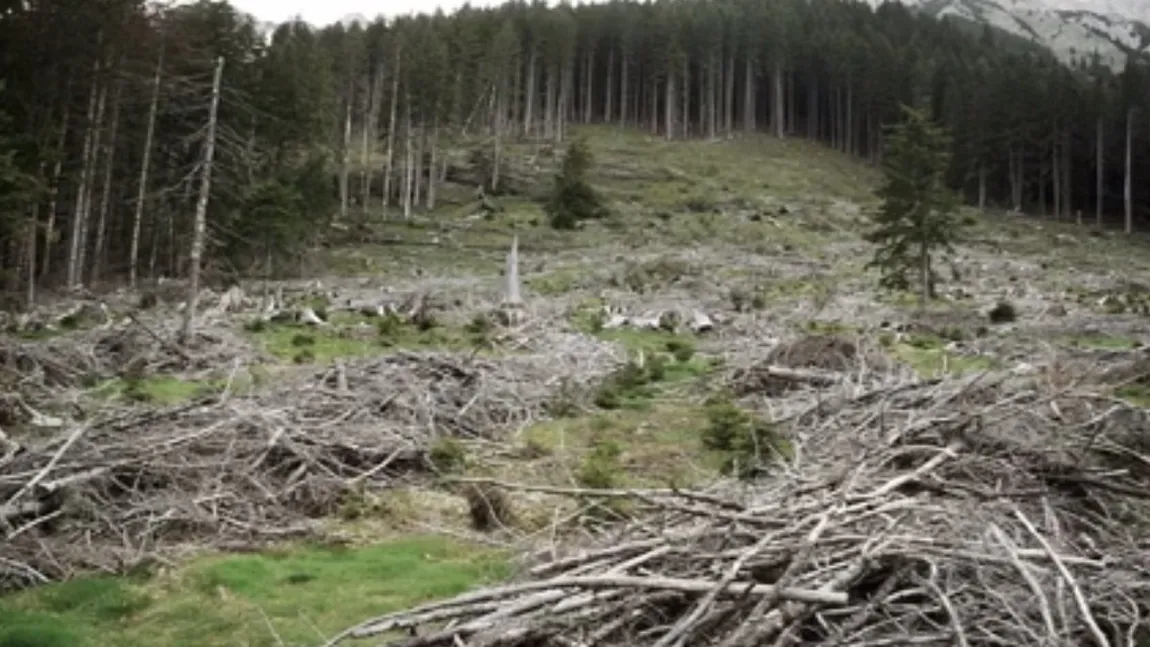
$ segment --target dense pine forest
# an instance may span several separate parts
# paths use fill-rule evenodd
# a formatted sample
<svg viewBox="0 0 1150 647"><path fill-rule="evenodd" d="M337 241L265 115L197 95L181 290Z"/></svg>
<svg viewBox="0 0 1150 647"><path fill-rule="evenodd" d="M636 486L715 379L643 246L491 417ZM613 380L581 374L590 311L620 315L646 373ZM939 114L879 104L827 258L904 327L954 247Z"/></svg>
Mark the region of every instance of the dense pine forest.
<svg viewBox="0 0 1150 647"><path fill-rule="evenodd" d="M436 207L437 185L446 173L445 151L465 144L485 154L488 190L499 191L501 146L514 137L562 142L573 125L600 123L643 129L666 139L733 137L751 131L805 138L876 163L883 155L883 126L900 117L900 104L919 105L954 134L950 182L973 204L1137 229L1150 219L1150 85L1146 62L1132 59L1120 70L1106 69L1085 53L1072 67L1005 33L920 16L895 2L872 7L845 0L669 0L552 7L523 3L315 29L300 22L265 28L225 2L208 1L162 9L137 0L104 0L79 4L57 0L4 0L0 7L0 274L13 306L36 298L36 291L185 275L195 257L226 271L247 271L273 264L317 242L331 220L402 218ZM207 230L202 250L190 244L199 225Z"/></svg>

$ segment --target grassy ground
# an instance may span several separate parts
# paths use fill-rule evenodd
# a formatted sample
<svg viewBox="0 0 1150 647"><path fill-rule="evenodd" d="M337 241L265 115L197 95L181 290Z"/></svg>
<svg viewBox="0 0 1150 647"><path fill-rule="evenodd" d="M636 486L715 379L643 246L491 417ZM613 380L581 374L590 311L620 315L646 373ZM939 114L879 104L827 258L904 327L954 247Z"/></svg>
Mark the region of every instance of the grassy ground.
<svg viewBox="0 0 1150 647"><path fill-rule="evenodd" d="M362 548L345 549L305 547L258 555L202 558L177 569L145 578L91 578L51 585L0 600L0 647L148 647L301 646L317 644L333 633L373 615L465 591L475 585L507 576L508 566L503 555L436 537L411 537Z"/></svg>

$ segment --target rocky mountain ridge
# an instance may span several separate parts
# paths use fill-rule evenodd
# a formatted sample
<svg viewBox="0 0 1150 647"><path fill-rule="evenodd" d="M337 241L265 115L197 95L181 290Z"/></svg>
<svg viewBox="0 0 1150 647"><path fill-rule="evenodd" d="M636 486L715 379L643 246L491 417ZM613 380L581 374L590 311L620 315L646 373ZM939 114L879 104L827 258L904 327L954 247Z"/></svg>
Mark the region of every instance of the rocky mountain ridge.
<svg viewBox="0 0 1150 647"><path fill-rule="evenodd" d="M904 0L905 4L916 7L935 16L955 16L979 24L989 25L1047 47L1060 59L1068 63L1091 59L1096 52L1103 64L1115 68L1121 68L1130 53L1150 57L1150 0ZM887 0L872 0L875 5Z"/></svg>

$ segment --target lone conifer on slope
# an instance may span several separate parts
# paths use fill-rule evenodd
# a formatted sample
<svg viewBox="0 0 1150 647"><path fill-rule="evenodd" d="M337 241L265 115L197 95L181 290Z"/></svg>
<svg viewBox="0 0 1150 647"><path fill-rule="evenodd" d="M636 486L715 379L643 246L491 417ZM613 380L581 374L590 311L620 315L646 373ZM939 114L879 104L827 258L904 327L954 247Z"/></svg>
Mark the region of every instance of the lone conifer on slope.
<svg viewBox="0 0 1150 647"><path fill-rule="evenodd" d="M951 251L960 225L957 215L958 198L945 185L945 176L950 163L950 138L946 131L934 123L921 111L903 106L904 120L889 128L883 166L884 180L877 193L883 204L873 215L876 228L867 234L867 240L878 245L873 259L867 267L877 267L882 275L879 285L892 289L909 289L912 275L917 274L921 306L934 295L934 273L931 268L932 254L939 250Z"/></svg>

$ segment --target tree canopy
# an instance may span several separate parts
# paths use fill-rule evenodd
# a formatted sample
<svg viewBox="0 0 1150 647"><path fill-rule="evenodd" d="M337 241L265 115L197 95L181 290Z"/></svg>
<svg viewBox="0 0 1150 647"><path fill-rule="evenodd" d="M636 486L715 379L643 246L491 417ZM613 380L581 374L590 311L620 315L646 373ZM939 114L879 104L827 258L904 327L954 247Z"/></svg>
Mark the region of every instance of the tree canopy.
<svg viewBox="0 0 1150 647"><path fill-rule="evenodd" d="M267 254L237 254L262 222L290 212L312 224L324 221L332 204L300 209L289 182L324 157L328 197L339 195L342 215L373 218L435 208L437 172L444 147L469 135L495 138L492 185L498 184L499 142L506 138L565 139L572 124L605 123L640 127L669 139L728 135L757 130L781 137L802 136L878 164L888 152L884 126L901 120L900 104L916 106L951 133L946 182L968 202L1074 218L1080 213L1142 227L1150 214L1150 183L1138 181L1150 168L1150 93L1146 61L1133 58L1113 70L1089 54L1067 66L1031 42L952 18L937 20L892 2L877 7L851 0L620 0L578 7L518 1L494 7L317 28L294 21L268 30L224 1L207 0L165 8L137 0L104 0L87 3L41 0L11 4L0 16L0 109L12 122L0 141L4 180L22 188L5 192L0 230L0 275L10 293L29 279L50 285L66 282L60 270L74 265L74 282L89 283L94 277L179 275L185 272L195 171L201 157L214 57L226 57L209 214L207 263L260 265ZM265 235L260 252L297 255L305 238L284 235L275 245Z"/></svg>

